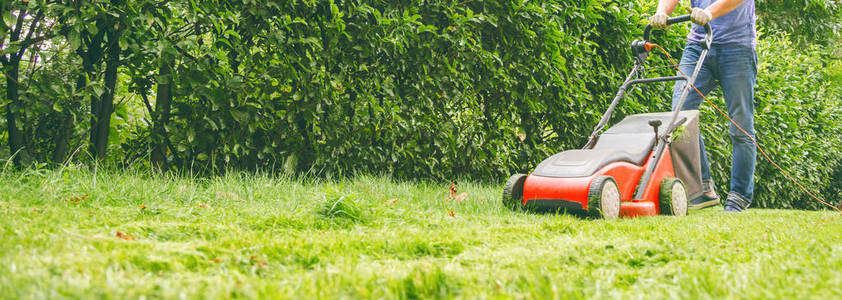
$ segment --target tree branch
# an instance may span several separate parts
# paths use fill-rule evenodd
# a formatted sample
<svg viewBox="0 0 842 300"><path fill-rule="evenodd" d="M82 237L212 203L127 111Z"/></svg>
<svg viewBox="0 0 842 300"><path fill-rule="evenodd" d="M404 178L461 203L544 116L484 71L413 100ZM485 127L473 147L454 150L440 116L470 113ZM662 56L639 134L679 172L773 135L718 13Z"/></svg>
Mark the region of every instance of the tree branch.
<svg viewBox="0 0 842 300"><path fill-rule="evenodd" d="M38 23L43 20L44 16L43 10L40 10L31 24L28 32L25 37L23 41L25 42L29 41L34 33L38 28ZM22 43L19 51L15 55L18 59L22 57L28 47L35 43Z"/></svg>
<svg viewBox="0 0 842 300"><path fill-rule="evenodd" d="M10 44L15 42L19 40L22 29L24 17L26 13L26 8L21 8L23 9L20 9L17 17L17 21L14 29L13 29L12 33L9 38Z"/></svg>
<svg viewBox="0 0 842 300"><path fill-rule="evenodd" d="M30 62L30 70L26 87L23 88L23 91L28 91L28 90L32 84L33 81L35 80L34 77L35 72L41 69L42 65L38 65L38 57L40 56L34 56L32 60Z"/></svg>
<svg viewBox="0 0 842 300"><path fill-rule="evenodd" d="M141 96L141 97L149 113L150 117L151 120L152 118L154 123L154 110L149 101L148 98L147 92L145 90L140 92Z"/></svg>

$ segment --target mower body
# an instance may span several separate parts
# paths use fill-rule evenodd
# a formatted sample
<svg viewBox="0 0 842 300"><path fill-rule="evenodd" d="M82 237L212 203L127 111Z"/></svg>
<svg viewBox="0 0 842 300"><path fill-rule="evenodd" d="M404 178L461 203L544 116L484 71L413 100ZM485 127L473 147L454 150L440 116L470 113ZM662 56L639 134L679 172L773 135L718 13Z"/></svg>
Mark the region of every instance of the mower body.
<svg viewBox="0 0 842 300"><path fill-rule="evenodd" d="M575 213L594 212L593 186L598 178L609 176L616 184L619 195L619 217L654 216L662 213L661 203L665 200L661 184L668 179L678 178L683 182L687 196L698 196L701 192L701 170L699 160L698 127L698 111L681 111L680 116L684 121L666 146L665 154L656 160L654 150L657 141L654 129L649 123L655 120L665 122L669 120L671 112L632 115L605 131L591 149L570 150L558 153L548 158L538 165L523 181L521 205L525 208L544 211L561 211ZM651 164L655 164L650 179L645 184L640 197L634 197L647 167Z"/></svg>

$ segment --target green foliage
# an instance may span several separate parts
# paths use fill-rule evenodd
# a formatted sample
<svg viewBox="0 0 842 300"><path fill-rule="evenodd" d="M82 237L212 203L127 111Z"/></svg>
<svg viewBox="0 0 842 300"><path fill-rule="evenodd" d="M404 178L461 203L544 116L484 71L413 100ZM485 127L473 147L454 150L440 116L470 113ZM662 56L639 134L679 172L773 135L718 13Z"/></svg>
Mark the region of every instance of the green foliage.
<svg viewBox="0 0 842 300"><path fill-rule="evenodd" d="M833 58L828 62L824 65L826 66L827 81L834 83L842 83L842 51L840 51L839 54L832 54L829 56Z"/></svg>
<svg viewBox="0 0 842 300"><path fill-rule="evenodd" d="M233 15L210 13L205 17L215 26L210 35L216 44L195 48L217 56L181 64L175 113L173 140L181 166L272 168L282 164L297 170L340 175L361 170L390 173L401 178L497 178L516 168L526 168L557 149L578 146L615 90L619 72L629 65L629 58L617 54L626 52L628 42L639 35L642 22L629 4L612 1L594 0L581 3L560 2L542 3L481 2L436 4L373 2L364 4L320 2L314 3L258 4ZM238 53L236 66L231 62L232 51ZM260 13L277 12L275 18L267 18Z"/></svg>
<svg viewBox="0 0 842 300"><path fill-rule="evenodd" d="M83 90L78 90L74 84L77 60L72 56L62 51L41 51L38 56L33 56L33 59L41 60L42 64L37 72L21 72L20 81L28 83L20 94L20 103L26 108L19 115L22 133L29 138L26 147L33 160L39 162L52 162L53 146L56 137L68 135L68 147L70 151L78 150L85 145L83 124L87 124L86 111L89 107L82 99L81 95L88 94ZM70 127L67 131L64 124Z"/></svg>
<svg viewBox="0 0 842 300"><path fill-rule="evenodd" d="M757 0L756 5L760 27L771 33L784 32L790 34L793 40L803 45L815 43L831 46L838 42L842 34L842 2L835 0Z"/></svg>

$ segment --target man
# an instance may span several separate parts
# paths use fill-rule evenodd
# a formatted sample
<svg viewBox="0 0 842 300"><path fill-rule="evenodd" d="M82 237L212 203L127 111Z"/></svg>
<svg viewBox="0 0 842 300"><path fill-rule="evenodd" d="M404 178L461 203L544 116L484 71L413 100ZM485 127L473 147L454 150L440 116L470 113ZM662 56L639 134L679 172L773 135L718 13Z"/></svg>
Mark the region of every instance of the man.
<svg viewBox="0 0 842 300"><path fill-rule="evenodd" d="M754 88L756 81L758 59L755 48L756 44L755 9L754 0L691 0L692 6L691 19L694 24L688 37L680 68L682 72L690 76L703 48L704 32L703 25L710 23L713 33L713 44L694 85L703 93L708 94L717 86L722 88L729 116L754 138ZM730 190L725 203L724 212L740 212L748 208L753 199L754 175L756 160L756 146L751 139L732 125L729 131L733 148ZM699 198L691 200L690 209L699 209L715 205L720 202L713 183L703 141L700 135L702 175L703 184L705 193ZM678 4L679 0L659 0L657 13L650 18L650 24L657 29L667 29L667 20ZM698 109L703 99L692 89L682 108L685 111ZM685 82L677 82L674 87L672 102L676 106Z"/></svg>

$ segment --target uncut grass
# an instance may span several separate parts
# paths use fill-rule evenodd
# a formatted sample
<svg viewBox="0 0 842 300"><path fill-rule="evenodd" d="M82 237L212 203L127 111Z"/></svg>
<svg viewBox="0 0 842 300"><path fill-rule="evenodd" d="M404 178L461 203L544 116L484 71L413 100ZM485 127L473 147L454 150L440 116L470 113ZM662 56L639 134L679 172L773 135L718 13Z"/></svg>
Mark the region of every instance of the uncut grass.
<svg viewBox="0 0 842 300"><path fill-rule="evenodd" d="M568 216L509 212L498 202L500 187L463 183L457 187L470 195L462 202L447 201L449 183L397 183L385 177L364 177L340 181L298 180L276 176L236 174L213 178L190 178L149 174L139 171L101 171L96 174L84 168L72 167L51 171L2 172L0 191L0 298L95 297L131 298L143 295L158 297L320 297L497 297L524 296L528 298L633 297L829 297L842 295L840 219L830 212L752 210L742 215L725 215L712 208L684 218L658 217L616 221L586 220ZM131 235L131 239L117 238L117 231Z"/></svg>

